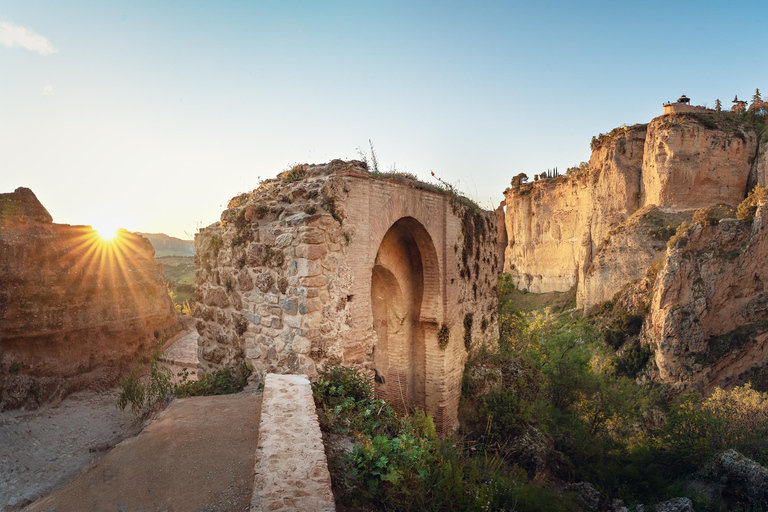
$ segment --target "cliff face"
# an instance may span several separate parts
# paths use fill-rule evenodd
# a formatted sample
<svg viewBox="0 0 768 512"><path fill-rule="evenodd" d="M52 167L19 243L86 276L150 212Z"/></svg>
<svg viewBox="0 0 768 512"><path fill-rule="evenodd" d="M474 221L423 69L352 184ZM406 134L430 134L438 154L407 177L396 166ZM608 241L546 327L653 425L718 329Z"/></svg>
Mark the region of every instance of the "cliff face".
<svg viewBox="0 0 768 512"><path fill-rule="evenodd" d="M713 226L696 225L667 252L663 268L656 281L651 308L643 333L644 341L654 347L656 361L662 382L698 385L706 390L735 384L740 376L755 366L764 364L768 356L768 220L768 205L762 203L751 226L735 220L726 219Z"/></svg>
<svg viewBox="0 0 768 512"><path fill-rule="evenodd" d="M168 339L178 328L178 320L167 292L161 266L153 261L154 250L145 238L123 231L114 242L103 242L91 227L53 224L51 217L29 189L20 188L13 193L0 195L0 365L6 378L6 391L17 376L40 380L46 385L38 386L38 398L42 401L59 389L58 382L106 367L115 367L115 372L101 372L99 378L115 379L117 367L132 361L140 349L151 346L156 337ZM5 408L13 406L11 393L2 396Z"/></svg>
<svg viewBox="0 0 768 512"><path fill-rule="evenodd" d="M729 114L673 114L656 118L649 124L616 129L597 146L590 159L589 169L571 175L513 187L505 193L508 243L504 267L518 287L534 292L565 291L577 284L577 306L585 309L609 299L627 283L643 276L650 263L663 255L663 244L680 222L690 218L696 209L717 204L738 205L746 195L748 182L764 182L768 163L765 148L760 148L757 133ZM630 218L639 208L654 208L642 211L654 217L656 225Z"/></svg>
<svg viewBox="0 0 768 512"><path fill-rule="evenodd" d="M680 210L695 209L710 205L725 204L736 206L744 199L751 166L755 157L759 136L753 131L722 122L710 121L715 114L708 116L664 116L654 119L649 126L643 162L644 203Z"/></svg>
<svg viewBox="0 0 768 512"><path fill-rule="evenodd" d="M590 170L509 189L506 193L506 219L508 242L505 257L505 271L510 273L516 286L535 292L566 291L576 284L589 266L594 252L608 233L638 208L641 169L646 128L644 124L619 129L610 140L602 144L594 151L590 161Z"/></svg>

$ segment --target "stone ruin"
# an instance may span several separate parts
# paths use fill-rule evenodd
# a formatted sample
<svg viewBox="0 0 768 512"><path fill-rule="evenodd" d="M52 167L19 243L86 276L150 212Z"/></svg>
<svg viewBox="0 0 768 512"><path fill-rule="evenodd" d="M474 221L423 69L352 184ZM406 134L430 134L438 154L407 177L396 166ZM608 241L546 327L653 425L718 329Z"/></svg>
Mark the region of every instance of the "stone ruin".
<svg viewBox="0 0 768 512"><path fill-rule="evenodd" d="M481 210L444 188L422 183L403 173L369 173L364 162L335 160L325 165L299 165L261 184L257 190L233 198L217 223L201 230L196 237L198 351L202 370L207 371L244 361L252 365L261 378L266 372L316 375L327 364L357 365L375 380L377 392L401 410L421 408L433 416L437 429L448 430L455 426L464 364L472 348L495 345L498 340L496 277L503 267L503 214Z"/></svg>
<svg viewBox="0 0 768 512"><path fill-rule="evenodd" d="M124 369L144 350L152 347L158 338L167 340L180 329L179 321L167 291L161 266L154 261L154 248L142 237L122 230L115 243L105 243L90 226L73 226L53 223L51 216L28 188L18 188L14 193L0 194L0 410L22 407L33 408L40 403L59 398L76 389L114 385Z"/></svg>

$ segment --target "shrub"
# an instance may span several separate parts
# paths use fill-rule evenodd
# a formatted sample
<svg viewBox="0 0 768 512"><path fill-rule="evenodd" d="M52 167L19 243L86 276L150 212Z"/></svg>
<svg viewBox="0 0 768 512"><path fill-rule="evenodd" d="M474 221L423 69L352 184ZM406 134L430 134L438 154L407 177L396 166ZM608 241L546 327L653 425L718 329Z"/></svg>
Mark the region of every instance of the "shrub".
<svg viewBox="0 0 768 512"><path fill-rule="evenodd" d="M766 200L767 195L766 188L759 184L754 187L754 188L740 204L737 209L736 215L739 220L751 223L754 218L758 205L762 202Z"/></svg>
<svg viewBox="0 0 768 512"><path fill-rule="evenodd" d="M684 245L688 240L688 232L691 227L688 222L682 222L677 228L674 236L671 237L667 243L668 249L672 249L679 245Z"/></svg>
<svg viewBox="0 0 768 512"><path fill-rule="evenodd" d="M188 381L189 372L185 368L176 375L181 379L178 384L173 384L173 374L170 369L160 363L162 352L162 341L158 343L152 355L147 373L142 373L143 365L138 361L131 372L122 379L119 385L120 391L116 405L120 410L124 410L129 405L135 414L140 413L142 409L150 407L168 395L179 397L200 396L228 394L239 392L244 388L251 371L245 364L241 364L236 367L226 367L204 375L197 381Z"/></svg>
<svg viewBox="0 0 768 512"><path fill-rule="evenodd" d="M640 371L645 367L653 353L647 345L640 345L640 343L635 343L620 356L616 361L616 374L631 378L635 378Z"/></svg>
<svg viewBox="0 0 768 512"><path fill-rule="evenodd" d="M307 173L306 169L304 165L297 165L292 167L286 176L282 180L284 184L289 184L300 180L306 177Z"/></svg>
<svg viewBox="0 0 768 512"><path fill-rule="evenodd" d="M243 362L236 366L224 367L208 374L205 374L196 381L188 381L186 369L185 369L177 375L181 378L181 382L173 388L173 394L179 398L197 396L205 396L231 394L239 392L243 390L247 384L247 381L252 372L250 368Z"/></svg>
<svg viewBox="0 0 768 512"><path fill-rule="evenodd" d="M142 365L137 362L132 371L119 382L120 392L117 402L117 407L122 411L130 404L133 413L137 414L145 407L150 407L162 399L173 390L172 379L173 375L170 369L161 365L159 361L163 351L162 341L158 341L151 357L148 374L142 374Z"/></svg>
<svg viewBox="0 0 768 512"><path fill-rule="evenodd" d="M683 398L671 411L665 429L665 435L673 460L691 469L701 465L714 455L728 448L732 448L763 465L768 464L768 445L764 442L768 435L768 394L753 390L749 383L726 392L719 388L705 400L695 395Z"/></svg>

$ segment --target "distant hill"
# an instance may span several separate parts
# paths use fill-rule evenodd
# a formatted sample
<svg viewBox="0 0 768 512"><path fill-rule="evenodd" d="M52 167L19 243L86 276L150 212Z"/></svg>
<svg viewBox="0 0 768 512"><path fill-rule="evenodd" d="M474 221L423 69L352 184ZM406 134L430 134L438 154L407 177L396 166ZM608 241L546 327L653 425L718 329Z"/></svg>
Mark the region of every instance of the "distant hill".
<svg viewBox="0 0 768 512"><path fill-rule="evenodd" d="M150 233L136 233L148 239L155 249L157 258L167 256L195 256L195 250L192 240L184 240L169 236L165 234L161 233L154 234Z"/></svg>

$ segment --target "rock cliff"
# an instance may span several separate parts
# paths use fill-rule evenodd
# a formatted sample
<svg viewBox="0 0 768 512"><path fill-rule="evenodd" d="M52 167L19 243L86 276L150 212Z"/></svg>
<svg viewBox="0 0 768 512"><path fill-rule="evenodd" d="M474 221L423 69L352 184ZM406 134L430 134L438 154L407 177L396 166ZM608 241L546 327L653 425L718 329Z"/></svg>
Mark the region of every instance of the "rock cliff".
<svg viewBox="0 0 768 512"><path fill-rule="evenodd" d="M29 189L19 188L14 193L0 194L0 365L4 389L1 407L19 406L29 399L27 392L33 391L36 401L43 401L74 386L79 387L106 381L114 382L120 366L132 361L139 350L154 343L155 338L167 339L178 330L178 320L167 292L162 269L153 259L154 251L146 239L122 230L114 242L104 242L91 227L54 224L50 215Z"/></svg>
<svg viewBox="0 0 768 512"><path fill-rule="evenodd" d="M590 157L589 167L569 175L514 186L505 192L507 238L505 269L518 287L534 292L565 291L577 285L577 306L585 309L609 299L626 284L643 276L651 262L661 259L664 252L663 244L682 221L691 218L695 210L718 204L737 206L744 198L749 184L765 181L768 158L764 144L760 145L758 130L733 113L683 113L660 116L649 124L618 128L602 138Z"/></svg>
<svg viewBox="0 0 768 512"><path fill-rule="evenodd" d="M726 387L739 382L739 378L754 367L765 364L768 357L768 212L768 204L762 203L751 225L734 219L724 219L714 225L696 224L683 236L677 237L665 258L663 267L656 281L650 312L643 330L643 340L653 347L660 378L663 382L698 386L709 392L716 386Z"/></svg>

